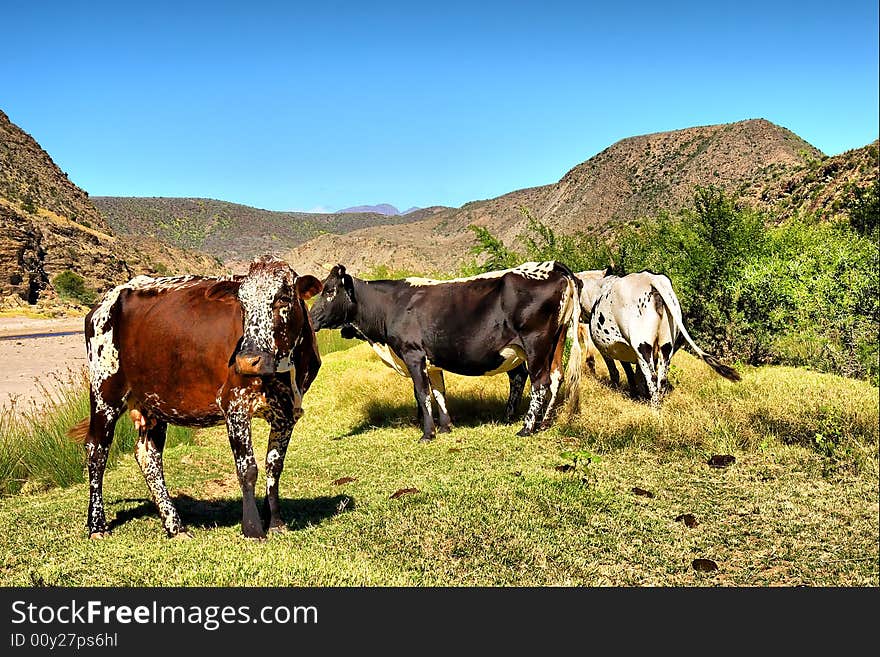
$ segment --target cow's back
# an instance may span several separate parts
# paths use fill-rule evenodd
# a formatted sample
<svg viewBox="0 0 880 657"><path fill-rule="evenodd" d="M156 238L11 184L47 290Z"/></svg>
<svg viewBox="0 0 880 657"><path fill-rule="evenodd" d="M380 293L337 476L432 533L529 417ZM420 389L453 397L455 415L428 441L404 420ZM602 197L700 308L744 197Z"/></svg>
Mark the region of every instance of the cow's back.
<svg viewBox="0 0 880 657"><path fill-rule="evenodd" d="M509 345L521 346L519 336L546 331L550 321L554 334L568 318L572 296L566 297L569 283L564 273L554 267L524 274L516 269L507 271L498 276L476 277L451 281L431 281L424 279L410 279L400 288L397 307L400 311L390 320L389 333L402 343L418 340L424 347L430 362L444 369L464 375L479 375L499 368L505 359L498 354Z"/></svg>
<svg viewBox="0 0 880 657"><path fill-rule="evenodd" d="M179 283L137 284L120 289L107 322L101 327L102 310L99 306L91 317L93 337L108 342L108 330L113 332L112 343L117 351L118 370L113 380L124 389L129 405L149 410L160 418L172 421L210 422L219 420L218 392L227 379L235 349L242 335L242 318L240 305L233 299L213 300L206 298L206 292L218 279L186 278Z"/></svg>
<svg viewBox="0 0 880 657"><path fill-rule="evenodd" d="M670 328L666 310L661 297L655 290L654 285L668 279L664 276L645 271L629 274L623 277L609 276L601 282L601 289L590 318L591 336L594 342L606 356L625 362L637 362L636 346L643 343L651 345L673 341L676 336L670 336Z"/></svg>

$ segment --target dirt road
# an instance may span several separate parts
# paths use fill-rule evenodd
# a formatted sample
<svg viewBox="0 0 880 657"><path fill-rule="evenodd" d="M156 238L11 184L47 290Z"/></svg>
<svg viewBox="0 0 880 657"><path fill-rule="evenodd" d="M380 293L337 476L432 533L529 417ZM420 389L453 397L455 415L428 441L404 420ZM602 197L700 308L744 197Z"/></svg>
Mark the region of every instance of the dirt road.
<svg viewBox="0 0 880 657"><path fill-rule="evenodd" d="M69 373L80 371L86 364L82 318L46 319L35 319L20 317L0 317L0 407L9 407L14 400L16 404L26 404L33 400L38 402L45 396L37 383L42 383L49 391L57 389L58 383L57 377L68 378Z"/></svg>

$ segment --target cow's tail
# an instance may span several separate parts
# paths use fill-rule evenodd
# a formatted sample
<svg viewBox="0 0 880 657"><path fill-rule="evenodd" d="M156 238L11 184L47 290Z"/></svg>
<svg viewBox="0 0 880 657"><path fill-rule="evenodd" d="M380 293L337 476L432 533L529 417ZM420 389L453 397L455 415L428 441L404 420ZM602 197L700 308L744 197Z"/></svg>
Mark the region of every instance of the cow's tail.
<svg viewBox="0 0 880 657"><path fill-rule="evenodd" d="M568 322L568 336L571 341L571 349L565 375L565 393L568 417L573 417L580 410L580 383L583 355L584 351L581 345L579 328L581 313L580 294L581 282L569 268L557 262L567 281L568 285L569 298L572 310Z"/></svg>
<svg viewBox="0 0 880 657"><path fill-rule="evenodd" d="M87 416L69 429L67 432L67 436L76 442L81 443L85 443L88 434L90 423L90 418Z"/></svg>
<svg viewBox="0 0 880 657"><path fill-rule="evenodd" d="M741 376L735 369L722 363L712 355L702 350L693 340L684 326L680 305L672 287L662 278L655 277L651 286L662 299L667 310L667 315L672 335L674 335L676 327L689 345L700 357L704 361L720 375L732 381L741 381Z"/></svg>

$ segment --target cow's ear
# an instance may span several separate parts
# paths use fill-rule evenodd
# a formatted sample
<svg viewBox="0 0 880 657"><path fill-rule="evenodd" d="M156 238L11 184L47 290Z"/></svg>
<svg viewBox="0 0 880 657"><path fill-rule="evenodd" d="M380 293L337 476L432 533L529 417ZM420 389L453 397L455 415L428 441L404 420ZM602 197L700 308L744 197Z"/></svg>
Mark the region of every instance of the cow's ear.
<svg viewBox="0 0 880 657"><path fill-rule="evenodd" d="M342 283L346 293L353 302L354 300L354 289L353 280L350 275L344 275L342 278Z"/></svg>
<svg viewBox="0 0 880 657"><path fill-rule="evenodd" d="M224 280L220 280L209 286L205 292L205 297L210 300L215 301L235 299L241 284L240 281Z"/></svg>
<svg viewBox="0 0 880 657"><path fill-rule="evenodd" d="M323 289L323 285L320 280L313 276L309 275L305 275L296 277L295 284L296 292L303 300L307 300L318 294L320 294Z"/></svg>
<svg viewBox="0 0 880 657"><path fill-rule="evenodd" d="M330 273L335 275L340 278L344 278L346 271L345 266L341 264L337 264Z"/></svg>

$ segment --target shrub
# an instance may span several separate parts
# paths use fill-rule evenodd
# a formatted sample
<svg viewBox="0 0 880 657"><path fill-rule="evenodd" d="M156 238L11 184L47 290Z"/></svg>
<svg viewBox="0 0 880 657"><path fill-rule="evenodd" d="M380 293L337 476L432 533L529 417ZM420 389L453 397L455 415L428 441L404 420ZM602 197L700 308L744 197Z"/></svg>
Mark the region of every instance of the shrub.
<svg viewBox="0 0 880 657"><path fill-rule="evenodd" d="M849 217L850 226L860 235L871 237L876 241L880 232L880 193L878 189L880 181L875 180L873 184L866 188L861 188L857 186L853 186L849 189L843 205Z"/></svg>
<svg viewBox="0 0 880 657"><path fill-rule="evenodd" d="M83 277L69 270L65 270L57 275L52 280L52 284L57 293L63 298L72 299L87 305L94 303L96 296L95 291L86 286Z"/></svg>
<svg viewBox="0 0 880 657"><path fill-rule="evenodd" d="M880 253L878 249L877 184L867 190L851 189L847 204L849 223L834 223L800 215L775 228L765 215L738 205L723 191L713 187L696 187L692 208L619 227L607 243L595 235L559 235L530 216L526 230L519 238L525 253L510 250L483 227L477 230L478 242L472 251L491 255L476 271L485 271L529 259L562 261L575 271L613 266L613 273L620 274L648 269L669 276L681 301L686 328L701 347L721 357L756 364L774 363L810 367L879 383L878 328L880 324Z"/></svg>

